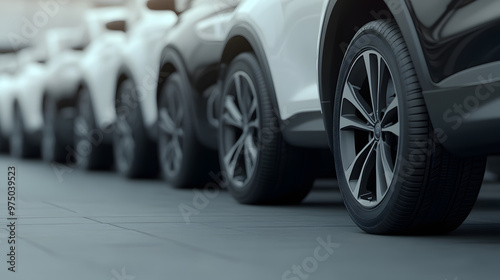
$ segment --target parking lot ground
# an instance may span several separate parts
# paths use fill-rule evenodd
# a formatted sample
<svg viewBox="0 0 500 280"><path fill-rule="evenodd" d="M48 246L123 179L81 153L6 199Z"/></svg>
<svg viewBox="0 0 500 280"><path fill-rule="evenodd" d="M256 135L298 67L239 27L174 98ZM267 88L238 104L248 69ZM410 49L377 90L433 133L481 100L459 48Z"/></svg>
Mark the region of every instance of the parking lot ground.
<svg viewBox="0 0 500 280"><path fill-rule="evenodd" d="M172 189L160 180L126 180L111 172L85 172L73 170L58 178L52 167L39 161L17 161L5 156L0 156L0 234L0 279L18 280L52 279L132 280L179 279L235 280L258 279L326 279L463 280L498 279L498 262L500 255L500 183L485 182L474 211L460 229L447 236L400 237L378 236L365 234L354 225L343 206L339 191L334 181L320 181L302 205L294 206L258 207L238 205L226 191L216 191L210 188L193 191ZM8 271L9 236L7 216L7 168L10 164L17 166L16 243L16 273Z"/></svg>

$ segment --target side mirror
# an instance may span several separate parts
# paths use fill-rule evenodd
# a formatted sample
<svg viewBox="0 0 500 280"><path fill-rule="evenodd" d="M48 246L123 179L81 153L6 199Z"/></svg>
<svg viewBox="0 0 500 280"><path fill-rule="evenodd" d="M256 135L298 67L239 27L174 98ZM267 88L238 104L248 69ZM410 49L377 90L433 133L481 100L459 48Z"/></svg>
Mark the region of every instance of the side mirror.
<svg viewBox="0 0 500 280"><path fill-rule="evenodd" d="M151 10L158 11L174 11L175 13L176 9L175 0L149 0L147 3L147 8Z"/></svg>
<svg viewBox="0 0 500 280"><path fill-rule="evenodd" d="M117 21L108 22L106 25L106 27L107 29L113 31L121 31L125 32L126 30L126 22L123 20L119 20Z"/></svg>

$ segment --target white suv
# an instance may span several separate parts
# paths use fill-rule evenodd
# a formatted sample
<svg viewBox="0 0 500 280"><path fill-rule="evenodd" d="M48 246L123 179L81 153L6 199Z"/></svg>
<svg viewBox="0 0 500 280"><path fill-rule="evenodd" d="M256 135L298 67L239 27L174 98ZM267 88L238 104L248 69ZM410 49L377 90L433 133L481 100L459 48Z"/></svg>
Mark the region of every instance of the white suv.
<svg viewBox="0 0 500 280"><path fill-rule="evenodd" d="M222 56L223 72L223 83L220 107L220 116L218 146L221 169L230 192L239 202L249 204L288 203L298 203L308 194L324 160L321 156L328 146L322 118L317 82L317 48L322 12L328 0L291 1L281 0L257 0L255 1L243 1L231 21L232 28L229 32L225 49Z"/></svg>
<svg viewBox="0 0 500 280"><path fill-rule="evenodd" d="M4 118L5 122L3 129L3 133L9 137L10 152L13 156L25 158L38 156L40 152L40 137L43 121L41 108L43 92L45 85L47 74L45 63L47 59L47 50L41 45L37 45L23 50L18 53L19 65L18 71L12 80L13 86L11 94L7 94L4 102L4 106L9 108Z"/></svg>

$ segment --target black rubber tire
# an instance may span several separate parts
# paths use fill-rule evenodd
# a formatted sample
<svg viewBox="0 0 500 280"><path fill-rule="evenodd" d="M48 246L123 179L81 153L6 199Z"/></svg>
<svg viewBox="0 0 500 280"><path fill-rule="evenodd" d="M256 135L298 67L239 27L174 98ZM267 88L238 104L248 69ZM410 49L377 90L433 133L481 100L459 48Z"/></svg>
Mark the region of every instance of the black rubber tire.
<svg viewBox="0 0 500 280"><path fill-rule="evenodd" d="M84 170L107 170L111 168L113 163L112 146L102 140L105 136L104 132L97 128L94 116L94 111L90 97L90 95L86 87L82 87L79 92L76 107L76 113L74 125L74 146L76 162L77 167ZM81 121L85 122L87 127L81 127Z"/></svg>
<svg viewBox="0 0 500 280"><path fill-rule="evenodd" d="M212 180L210 174L217 174L219 169L217 163L217 153L202 145L196 136L194 120L194 113L191 109L189 94L187 94L187 79L183 79L179 73L174 73L169 76L165 82L160 85L159 107L158 150L160 169L162 176L167 183L174 188L186 188L201 187ZM167 133L162 127L162 112L166 112L170 115L174 110L177 114L182 109L181 117L174 130L183 132L183 136L179 138L180 149L176 149L181 153L182 158L176 170L172 170L169 166L169 162L166 158L167 145L172 142L171 133Z"/></svg>
<svg viewBox="0 0 500 280"><path fill-rule="evenodd" d="M129 178L149 178L158 175L158 164L156 144L149 139L147 131L144 125L141 108L134 83L129 79L123 79L118 86L118 97L116 103L116 107L117 119L113 141L114 158L117 171L123 176ZM133 143L132 147L120 147L121 144L125 145L126 142ZM124 125L127 131L122 128Z"/></svg>
<svg viewBox="0 0 500 280"><path fill-rule="evenodd" d="M14 121L13 130L9 140L10 153L13 157L18 158L35 158L40 156L40 147L36 145L35 140L30 138L27 134L25 130L24 119L22 115L21 110L18 106L14 110Z"/></svg>
<svg viewBox="0 0 500 280"><path fill-rule="evenodd" d="M347 51L340 71L334 104L334 137L333 142L335 164L340 187L347 210L356 224L366 232L376 234L442 234L452 231L461 225L471 211L479 192L484 174L486 161L485 157L461 158L453 155L444 149L438 140L431 124L418 79L403 37L394 20L379 20L367 24L359 30L353 39ZM399 157L395 167L394 178L384 199L374 208L365 208L355 198L350 191L342 165L340 153L340 136L335 132L339 131L341 95L351 65L362 52L372 49L377 51L383 56L393 75L397 92L399 107L402 112L400 119Z"/></svg>
<svg viewBox="0 0 500 280"><path fill-rule="evenodd" d="M49 163L57 162L61 163L65 162L68 151L64 148L73 143L66 143L61 137L62 133L67 133L67 131L61 131L61 127L59 127L57 122L58 116L58 112L56 104L54 100L48 98L44 103L43 111L44 117L44 123L42 131L41 150L42 159L46 162Z"/></svg>
<svg viewBox="0 0 500 280"><path fill-rule="evenodd" d="M0 153L8 153L10 149L9 144L9 138L2 135L0 135Z"/></svg>
<svg viewBox="0 0 500 280"><path fill-rule="evenodd" d="M272 91L268 88L263 72L254 54L250 53L242 53L232 61L226 73L220 107L222 109L230 90L231 77L238 72L244 72L251 80L255 87L258 107L259 128L257 132L257 158L254 171L240 187L227 177L228 172L223 161L224 155L224 130L221 124L219 128L219 159L222 173L229 191L239 203L256 205L263 204L298 204L309 194L314 182L314 171L311 167L312 160L306 150L294 147L288 144L283 138L280 127L280 119L277 113L279 109L274 107L270 95Z"/></svg>

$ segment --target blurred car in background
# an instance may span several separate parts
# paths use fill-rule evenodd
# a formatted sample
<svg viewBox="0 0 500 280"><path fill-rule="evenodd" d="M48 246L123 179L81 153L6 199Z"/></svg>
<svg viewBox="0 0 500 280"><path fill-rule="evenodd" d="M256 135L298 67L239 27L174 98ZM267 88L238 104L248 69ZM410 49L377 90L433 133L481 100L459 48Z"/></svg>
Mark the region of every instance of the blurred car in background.
<svg viewBox="0 0 500 280"><path fill-rule="evenodd" d="M123 61L122 49L126 42L126 26L125 21L129 15L130 11L124 7L103 7L87 11L85 17L90 43L85 49L80 65L82 73L82 79L78 91L71 94L75 103L75 115L73 127L74 136L74 156L77 166L83 169L106 169L110 167L113 161L111 144L112 136L112 126L115 120L114 111L116 87L116 79Z"/></svg>
<svg viewBox="0 0 500 280"><path fill-rule="evenodd" d="M74 110L69 110L64 107L66 100L58 98L70 92L76 92L78 88L82 75L79 65L83 55L82 50L88 42L85 36L84 29L81 25L76 27L51 29L47 31L49 58L46 69L47 77L44 91L42 107L43 119L43 125L41 143L41 153L44 160L49 163L65 160L67 151L65 148L72 144L72 119L74 116Z"/></svg>
<svg viewBox="0 0 500 280"><path fill-rule="evenodd" d="M43 106L46 106L45 98L46 92L52 89L62 90L74 84L74 76L78 76L78 69L67 67L72 60L71 54L66 51L75 46L80 30L76 28L54 28L45 32L43 36L30 47L22 50L16 54L19 61L18 71L7 80L4 79L4 84L8 84L9 89L0 97L2 106L2 136L10 138L10 152L17 157L35 157L40 155L40 151L44 124ZM49 150L46 145L43 150L45 155Z"/></svg>
<svg viewBox="0 0 500 280"><path fill-rule="evenodd" d="M259 0L257 1L244 1L230 20L231 29L229 30L221 60L223 85L220 100L220 114L218 144L220 166L230 192L239 202L247 204L285 204L302 202L311 189L319 170L329 163L329 158L322 156L328 148L317 87L317 40L320 28L322 10L327 1L323 0L299 1Z"/></svg>
<svg viewBox="0 0 500 280"><path fill-rule="evenodd" d="M49 152L46 160L63 161L77 165L85 169L107 168L112 164L111 141L111 133L104 134L99 128L114 123L114 100L116 80L122 61L122 46L126 43L125 28L125 20L129 14L128 10L124 7L105 6L86 10L83 17L82 31L83 35L79 37L78 48L66 54L67 61L65 65L66 78L71 86L65 87L58 87L56 83L53 88L46 92L45 105L46 126L44 139Z"/></svg>
<svg viewBox="0 0 500 280"><path fill-rule="evenodd" d="M148 109L144 114L145 127L149 128L158 140L158 152L161 174L170 185L176 188L181 188L198 186L210 180L210 172L216 173L218 169L217 157L215 150L217 146L217 120L216 109L218 97L217 87L220 68L220 61L229 24L229 20L240 0L205 0L183 1L176 0L176 4L179 8L188 6L188 9L181 13L177 24L165 37L166 46L162 53L161 60L161 68L158 80L159 85L157 96L148 96L147 104L156 103L159 110Z"/></svg>
<svg viewBox="0 0 500 280"><path fill-rule="evenodd" d="M116 78L116 92L112 93L115 100L114 112L116 120L113 141L114 155L116 168L121 175L131 178L154 176L158 174L158 164L156 144L144 121L148 115L146 112L156 112L156 105L155 100L157 89L157 82L161 53L164 46L164 38L177 21L176 9L174 1L157 1L135 0L130 2L128 7L130 11L126 24L127 31L126 40L122 48L123 62Z"/></svg>
<svg viewBox="0 0 500 280"><path fill-rule="evenodd" d="M0 152L9 152L9 135L12 129L13 122L12 117L12 100L14 96L16 80L15 78L15 74L18 70L19 65L17 55L14 51L13 51L0 55Z"/></svg>
<svg viewBox="0 0 500 280"><path fill-rule="evenodd" d="M500 123L498 84L500 69L500 39L497 35L500 25L500 14L491 12L500 10L500 1L402 1L331 1L326 10L320 44L319 67L320 90L325 124L333 152L339 185L348 211L355 223L366 232L380 234L437 234L450 232L461 225L472 209L481 187L485 169L486 155L499 153L500 134L494 130Z"/></svg>
<svg viewBox="0 0 500 280"><path fill-rule="evenodd" d="M40 142L43 123L42 108L42 99L47 76L46 62L48 58L47 46L46 41L24 49L18 52L19 66L18 70L13 80L14 86L12 94L6 101L6 105L9 109L5 119L13 125L10 126L6 125L3 129L5 135L9 137L9 148L12 156L22 158L36 157L40 155Z"/></svg>

